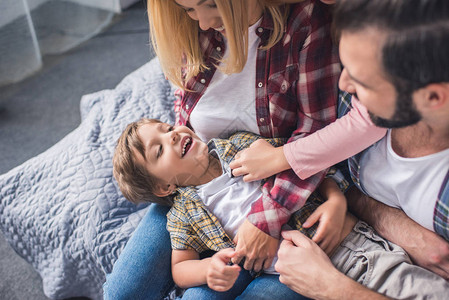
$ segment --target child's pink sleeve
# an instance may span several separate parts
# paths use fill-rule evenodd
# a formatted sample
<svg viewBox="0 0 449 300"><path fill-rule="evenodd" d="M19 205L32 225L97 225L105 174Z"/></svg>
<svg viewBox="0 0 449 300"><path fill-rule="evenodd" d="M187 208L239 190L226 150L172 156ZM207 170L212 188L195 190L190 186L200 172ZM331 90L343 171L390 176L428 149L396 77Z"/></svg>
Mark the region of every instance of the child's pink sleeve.
<svg viewBox="0 0 449 300"><path fill-rule="evenodd" d="M284 154L288 162L294 171L301 179L305 179L316 173L329 167L360 152L366 148L379 140L385 135L387 130L376 126L372 123L367 110L358 100L353 97L352 104L353 108L345 115L327 126L308 136L284 145Z"/></svg>

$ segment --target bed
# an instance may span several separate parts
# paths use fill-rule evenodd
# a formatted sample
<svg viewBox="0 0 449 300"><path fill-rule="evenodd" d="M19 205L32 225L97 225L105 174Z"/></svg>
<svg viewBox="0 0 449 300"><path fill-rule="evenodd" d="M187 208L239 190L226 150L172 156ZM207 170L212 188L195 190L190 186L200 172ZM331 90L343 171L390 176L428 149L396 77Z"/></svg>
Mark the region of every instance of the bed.
<svg viewBox="0 0 449 300"><path fill-rule="evenodd" d="M113 264L141 219L148 209L148 205L135 205L127 201L120 192L117 184L112 175L112 157L115 144L121 132L128 123L144 117L158 118L165 122L173 123L175 115L173 110L174 88L164 77L157 58L149 62L123 79L114 90L105 90L83 96L80 103L81 125L48 150L6 173L0 176L0 228L13 249L39 272L43 280L44 293L50 298L57 299L84 296L93 299L102 299L102 287L107 273L111 272Z"/></svg>

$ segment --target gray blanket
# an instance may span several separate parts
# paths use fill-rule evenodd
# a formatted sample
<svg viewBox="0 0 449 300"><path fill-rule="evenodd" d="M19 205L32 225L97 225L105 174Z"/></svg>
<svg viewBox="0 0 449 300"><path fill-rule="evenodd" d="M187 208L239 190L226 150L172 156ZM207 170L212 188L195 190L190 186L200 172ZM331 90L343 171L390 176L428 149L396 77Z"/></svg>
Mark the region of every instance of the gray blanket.
<svg viewBox="0 0 449 300"><path fill-rule="evenodd" d="M0 227L8 241L16 252L33 266L41 274L45 294L50 298L55 299L84 296L94 299L102 299L102 285L105 280L105 274L111 272L113 264L141 219L147 210L147 205L137 206L129 202L122 196L112 175L112 156L116 141L124 128L130 122L145 117L158 118L165 122L174 123L173 102L173 88L163 76L158 61L154 59L128 76L113 90L105 90L85 96L81 99L81 110L82 122L76 129L51 148L10 171L0 176Z"/></svg>

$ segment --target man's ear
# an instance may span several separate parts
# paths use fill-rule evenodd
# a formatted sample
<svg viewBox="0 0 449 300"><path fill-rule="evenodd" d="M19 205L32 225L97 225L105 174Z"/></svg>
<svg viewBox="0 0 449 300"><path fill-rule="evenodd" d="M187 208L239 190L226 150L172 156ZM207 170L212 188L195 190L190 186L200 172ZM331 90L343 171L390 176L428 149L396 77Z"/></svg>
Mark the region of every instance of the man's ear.
<svg viewBox="0 0 449 300"><path fill-rule="evenodd" d="M430 84L425 87L426 93L426 102L428 107L432 109L440 109L449 103L449 83L432 83L434 84Z"/></svg>
<svg viewBox="0 0 449 300"><path fill-rule="evenodd" d="M176 189L177 188L173 185L166 183L158 183L154 188L154 194L159 197L165 197L173 193Z"/></svg>

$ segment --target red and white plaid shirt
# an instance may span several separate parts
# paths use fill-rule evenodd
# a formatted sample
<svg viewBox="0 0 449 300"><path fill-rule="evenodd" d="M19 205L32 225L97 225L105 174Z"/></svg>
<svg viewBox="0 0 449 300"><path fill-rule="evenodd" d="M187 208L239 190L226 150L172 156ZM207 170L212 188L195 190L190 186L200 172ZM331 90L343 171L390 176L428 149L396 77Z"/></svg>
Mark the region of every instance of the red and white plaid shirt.
<svg viewBox="0 0 449 300"><path fill-rule="evenodd" d="M309 0L291 6L290 14L285 25L285 31L281 40L269 50L257 50L256 79L254 85L256 92L255 106L260 135L269 138L285 137L291 141L314 132L332 122L336 119L338 77L341 71L337 50L331 39L330 33L331 15L328 6L318 1ZM286 223L292 214L304 205L306 200L319 184L325 175L324 171L305 180L299 179L291 169L271 178L263 185L263 196L253 204L248 220L261 230L274 237L279 238L282 225ZM208 70L199 74L187 83L187 91L183 91L179 100L175 105L178 124L189 125L189 116L204 93L216 70L217 59L223 55L225 47L221 34L213 30L199 33L200 41ZM273 21L269 14L265 13L256 31L261 40L261 46L266 44L273 29Z"/></svg>

